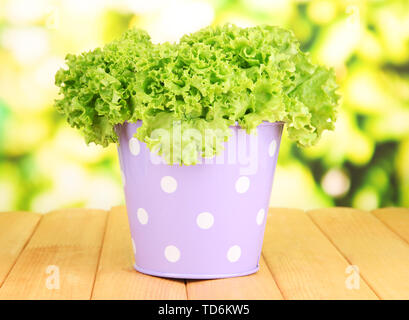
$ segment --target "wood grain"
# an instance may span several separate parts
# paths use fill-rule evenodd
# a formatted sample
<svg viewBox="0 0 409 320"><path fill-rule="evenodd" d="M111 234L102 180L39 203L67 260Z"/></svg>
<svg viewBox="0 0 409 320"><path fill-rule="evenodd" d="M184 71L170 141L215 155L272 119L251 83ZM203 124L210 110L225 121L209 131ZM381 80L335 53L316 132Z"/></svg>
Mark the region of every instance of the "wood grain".
<svg viewBox="0 0 409 320"><path fill-rule="evenodd" d="M35 232L0 289L0 299L90 299L100 253L106 220L106 212L98 210L71 210L58 211L47 214L42 218Z"/></svg>
<svg viewBox="0 0 409 320"><path fill-rule="evenodd" d="M358 267L361 275L381 299L409 299L409 245L369 212L348 208L332 208L309 211L309 214L319 227L350 262Z"/></svg>
<svg viewBox="0 0 409 320"><path fill-rule="evenodd" d="M409 244L409 208L385 208L383 209L378 209L373 211L373 214L380 220Z"/></svg>
<svg viewBox="0 0 409 320"><path fill-rule="evenodd" d="M259 299L257 300L277 299L281 300L282 296L265 262L263 257L260 258L260 268L258 272L254 274L242 277L211 280L191 280L187 281L187 292L188 298L193 300L220 299L239 299L250 300Z"/></svg>
<svg viewBox="0 0 409 320"><path fill-rule="evenodd" d="M128 221L125 207L114 207L109 214L102 252L92 298L95 299L186 299L186 290L184 280L174 280L149 276L138 272L133 267L133 257L131 240Z"/></svg>
<svg viewBox="0 0 409 320"><path fill-rule="evenodd" d="M27 242L33 233L42 215L26 212L5 212L0 214L0 287L1 287L6 277L10 271Z"/></svg>
<svg viewBox="0 0 409 320"><path fill-rule="evenodd" d="M359 291L348 289L345 283L348 276L346 272L349 264L338 251L319 230L304 211L293 209L270 209L267 221L263 250L264 257L285 299L374 299L378 298L362 280Z"/></svg>
<svg viewBox="0 0 409 320"><path fill-rule="evenodd" d="M268 216L262 257L258 273L243 277L214 280L190 280L186 282L149 276L139 273L133 269L133 255L125 207L115 207L108 214L102 210L72 209L53 212L43 216L32 213L20 212L0 213L0 299L96 299L282 299L369 299L409 299L409 209L391 208L376 210L372 213L346 208L334 208L315 210L307 212L294 209L271 209ZM360 269L356 280L360 289L347 289L347 281L351 276L351 264ZM59 272L59 288L49 288L50 277L57 276L55 266Z"/></svg>

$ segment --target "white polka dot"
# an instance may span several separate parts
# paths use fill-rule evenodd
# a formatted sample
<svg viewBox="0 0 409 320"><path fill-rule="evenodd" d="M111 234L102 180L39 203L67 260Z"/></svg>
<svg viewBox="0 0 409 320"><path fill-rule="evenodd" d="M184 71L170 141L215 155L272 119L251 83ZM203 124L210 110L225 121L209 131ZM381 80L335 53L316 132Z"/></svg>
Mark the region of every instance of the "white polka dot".
<svg viewBox="0 0 409 320"><path fill-rule="evenodd" d="M140 146L139 142L137 138L134 137L129 140L129 149L132 155L137 156L140 152Z"/></svg>
<svg viewBox="0 0 409 320"><path fill-rule="evenodd" d="M227 258L230 262L234 262L238 261L241 255L241 248L237 245L233 245L235 246L230 247L227 253Z"/></svg>
<svg viewBox="0 0 409 320"><path fill-rule="evenodd" d="M270 158L271 156L272 158L275 154L277 146L277 144L275 140L272 140L269 146L269 150L268 150Z"/></svg>
<svg viewBox="0 0 409 320"><path fill-rule="evenodd" d="M141 208L140 207L137 211L137 217L139 221L142 225L144 225L148 223L148 218L149 220L148 214L145 209Z"/></svg>
<svg viewBox="0 0 409 320"><path fill-rule="evenodd" d="M256 221L257 224L260 225L263 223L265 215L265 211L264 209L260 209L257 214Z"/></svg>
<svg viewBox="0 0 409 320"><path fill-rule="evenodd" d="M164 176L161 180L161 182L160 182L162 190L167 193L172 193L176 191L177 187L177 183L176 179L170 176Z"/></svg>
<svg viewBox="0 0 409 320"><path fill-rule="evenodd" d="M136 254L136 249L135 242L133 238L131 238L132 242L132 245L133 253Z"/></svg>
<svg viewBox="0 0 409 320"><path fill-rule="evenodd" d="M170 245L166 247L164 252L166 259L170 262L177 262L180 258L180 251L176 246Z"/></svg>
<svg viewBox="0 0 409 320"><path fill-rule="evenodd" d="M214 222L214 218L212 214L208 212L203 212L198 215L196 221L198 226L202 229L208 229L212 226Z"/></svg>
<svg viewBox="0 0 409 320"><path fill-rule="evenodd" d="M236 182L235 187L237 192L240 193L245 193L249 188L250 184L250 180L249 178L245 176L241 176Z"/></svg>

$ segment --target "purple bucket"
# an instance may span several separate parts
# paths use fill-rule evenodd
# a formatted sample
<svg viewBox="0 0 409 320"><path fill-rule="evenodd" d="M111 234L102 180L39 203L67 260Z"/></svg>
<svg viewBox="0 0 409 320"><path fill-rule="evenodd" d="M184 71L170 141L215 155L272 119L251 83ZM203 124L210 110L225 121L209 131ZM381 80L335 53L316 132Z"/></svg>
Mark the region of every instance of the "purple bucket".
<svg viewBox="0 0 409 320"><path fill-rule="evenodd" d="M118 150L130 228L135 258L135 269L143 273L157 276L173 278L205 279L241 276L253 273L258 270L271 189L283 127L283 123L263 123L258 126L256 135L249 135L237 126L231 128L233 134L225 145L225 150L221 155L192 166L167 165L157 156L150 152L146 145L133 137L141 122L118 125L119 143Z"/></svg>

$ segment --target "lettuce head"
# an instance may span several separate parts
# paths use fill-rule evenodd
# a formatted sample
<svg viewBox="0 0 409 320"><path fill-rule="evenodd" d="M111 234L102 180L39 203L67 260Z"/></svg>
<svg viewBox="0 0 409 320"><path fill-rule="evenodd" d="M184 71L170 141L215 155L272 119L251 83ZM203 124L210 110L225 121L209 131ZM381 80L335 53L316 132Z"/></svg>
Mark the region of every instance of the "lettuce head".
<svg viewBox="0 0 409 320"><path fill-rule="evenodd" d="M285 122L289 138L295 141L301 146L310 146L317 142L323 131L334 129L338 97L334 71L312 63L308 54L301 51L297 40L291 31L276 26L260 26L248 28L240 28L230 24L222 26L205 28L195 33L185 36L177 43L153 44L146 32L136 29L128 30L121 38L95 50L77 55L67 55L66 62L68 68L59 70L55 77L55 83L60 89L61 98L56 100L55 106L66 118L70 125L80 130L88 143L92 142L105 146L119 140L114 127L125 122L143 121L135 136L147 145L150 150L164 157L169 164L175 163L188 165L196 163L200 157L213 157L223 149L223 142L228 140L230 133L229 126L238 124L249 133L262 122ZM178 140L179 144L168 144L171 139Z"/></svg>

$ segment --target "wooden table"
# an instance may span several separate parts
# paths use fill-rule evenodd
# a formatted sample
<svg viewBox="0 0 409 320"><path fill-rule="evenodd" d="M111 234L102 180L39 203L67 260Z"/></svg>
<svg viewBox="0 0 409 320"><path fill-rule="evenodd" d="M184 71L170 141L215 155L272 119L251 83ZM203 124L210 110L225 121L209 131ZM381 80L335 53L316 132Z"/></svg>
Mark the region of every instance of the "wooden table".
<svg viewBox="0 0 409 320"><path fill-rule="evenodd" d="M70 209L53 212L43 215L25 212L0 213L0 299L409 299L409 209L390 208L368 212L345 208L320 209L307 212L295 209L270 209L259 273L244 277L216 280L175 280L153 277L136 272L132 267L133 259L125 207L116 207L108 212L99 210Z"/></svg>

